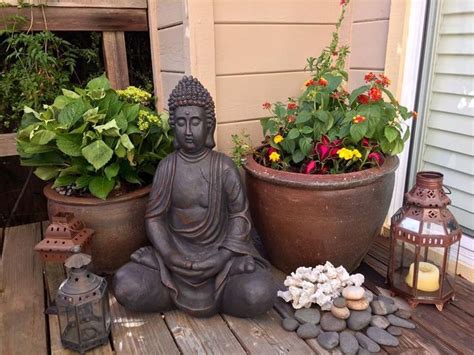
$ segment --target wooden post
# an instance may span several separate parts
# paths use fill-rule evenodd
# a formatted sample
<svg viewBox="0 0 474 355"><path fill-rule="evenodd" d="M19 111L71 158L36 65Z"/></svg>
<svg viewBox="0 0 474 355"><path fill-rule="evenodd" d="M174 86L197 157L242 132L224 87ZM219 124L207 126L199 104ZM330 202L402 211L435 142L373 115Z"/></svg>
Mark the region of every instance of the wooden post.
<svg viewBox="0 0 474 355"><path fill-rule="evenodd" d="M150 40L150 45L152 64L153 77L155 101L155 106L158 111L162 111L164 107L164 103L166 99L163 93L163 84L161 70L160 48L160 44L158 32L158 0L148 0L148 28Z"/></svg>
<svg viewBox="0 0 474 355"><path fill-rule="evenodd" d="M108 78L113 89L123 89L129 86L129 79L125 41L124 32L103 32L103 44L104 62Z"/></svg>

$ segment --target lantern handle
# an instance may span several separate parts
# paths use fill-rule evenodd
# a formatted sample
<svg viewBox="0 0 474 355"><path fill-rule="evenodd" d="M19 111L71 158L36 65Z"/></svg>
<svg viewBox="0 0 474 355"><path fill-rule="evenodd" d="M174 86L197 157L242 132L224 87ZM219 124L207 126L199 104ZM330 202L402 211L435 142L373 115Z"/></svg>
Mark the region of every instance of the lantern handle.
<svg viewBox="0 0 474 355"><path fill-rule="evenodd" d="M445 190L446 188L447 192L446 191L442 191L447 195L453 194L452 193L452 192L450 188L445 185L442 185Z"/></svg>

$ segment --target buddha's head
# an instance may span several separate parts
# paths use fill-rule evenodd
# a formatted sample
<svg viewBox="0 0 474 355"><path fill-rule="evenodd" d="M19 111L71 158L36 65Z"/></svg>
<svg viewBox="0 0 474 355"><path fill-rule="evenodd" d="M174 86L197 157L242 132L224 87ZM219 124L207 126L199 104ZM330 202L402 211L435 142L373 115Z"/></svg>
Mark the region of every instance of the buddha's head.
<svg viewBox="0 0 474 355"><path fill-rule="evenodd" d="M215 145L213 136L214 134L216 123L214 102L210 94L196 78L184 76L171 93L168 103L170 116L170 124L173 129L175 136L174 143L175 149L181 149L189 153L196 153L202 151L205 147L212 149Z"/></svg>

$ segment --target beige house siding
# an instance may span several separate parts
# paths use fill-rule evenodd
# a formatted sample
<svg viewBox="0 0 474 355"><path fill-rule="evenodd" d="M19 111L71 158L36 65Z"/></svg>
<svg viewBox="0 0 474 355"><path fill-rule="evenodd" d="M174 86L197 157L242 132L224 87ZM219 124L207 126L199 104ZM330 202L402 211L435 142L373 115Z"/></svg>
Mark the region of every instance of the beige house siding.
<svg viewBox="0 0 474 355"><path fill-rule="evenodd" d="M339 0L223 0L158 0L159 8L163 9L159 16L159 26L161 69L163 80L163 89L165 100L183 73L194 75L209 86L215 97L218 124L217 129L218 150L229 152L232 146L230 135L244 131L251 134L253 143L258 143L262 138L259 120L267 114L262 109L262 102L284 101L289 97L298 95L309 73L304 71L307 56L318 56L321 50L329 43L340 9ZM342 42L351 44L351 52L348 62L349 78L349 90L362 84L364 75L367 71L384 72L385 56L390 14L390 0L352 0L347 12L345 24L341 30ZM210 62L209 53L214 61L214 68L209 68ZM214 47L204 41L214 38ZM214 26L204 26L210 20ZM207 66L203 74L201 66Z"/></svg>

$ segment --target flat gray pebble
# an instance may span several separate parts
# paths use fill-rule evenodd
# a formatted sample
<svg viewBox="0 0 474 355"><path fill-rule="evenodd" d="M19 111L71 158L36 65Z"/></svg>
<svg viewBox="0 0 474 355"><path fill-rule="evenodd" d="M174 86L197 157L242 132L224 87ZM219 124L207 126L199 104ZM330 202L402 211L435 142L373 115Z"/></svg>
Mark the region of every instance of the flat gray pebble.
<svg viewBox="0 0 474 355"><path fill-rule="evenodd" d="M361 348L365 349L372 353L375 353L380 351L380 346L366 335L360 332L356 332L355 336Z"/></svg>
<svg viewBox="0 0 474 355"><path fill-rule="evenodd" d="M372 311L373 314L378 315L385 315L390 314L395 312L398 308L395 304L387 303L379 299L379 300L372 301L370 304Z"/></svg>
<svg viewBox="0 0 474 355"><path fill-rule="evenodd" d="M395 312L395 315L399 317L404 319L408 319L411 318L411 311L402 309L399 309L399 310Z"/></svg>
<svg viewBox="0 0 474 355"><path fill-rule="evenodd" d="M354 335L347 331L344 331L340 333L339 338L339 345L342 352L347 355L356 355L358 351L359 347L358 341L357 340Z"/></svg>
<svg viewBox="0 0 474 355"><path fill-rule="evenodd" d="M336 332L322 332L318 335L317 340L320 345L327 350L330 350L336 347L339 343L339 334Z"/></svg>
<svg viewBox="0 0 474 355"><path fill-rule="evenodd" d="M414 323L405 319L403 319L392 314L391 314L387 316L388 321L393 325L396 326L409 329L415 329L416 327Z"/></svg>
<svg viewBox="0 0 474 355"><path fill-rule="evenodd" d="M347 325L349 329L356 330L360 330L364 328L370 324L371 320L372 317L370 312L366 310L364 311L351 311L350 317L346 320Z"/></svg>
<svg viewBox="0 0 474 355"><path fill-rule="evenodd" d="M282 326L285 330L290 331L294 331L298 328L300 324L296 319L292 318L284 318L282 321Z"/></svg>
<svg viewBox="0 0 474 355"><path fill-rule="evenodd" d="M306 323L299 326L296 333L299 337L303 339L316 338L319 334L321 330L320 330L319 326L317 326L311 323Z"/></svg>
<svg viewBox="0 0 474 355"><path fill-rule="evenodd" d="M386 317L378 315L375 315L374 317L373 315L371 320L370 325L375 326L380 328L385 329L391 324Z"/></svg>
<svg viewBox="0 0 474 355"><path fill-rule="evenodd" d="M370 355L371 353L371 352L363 348L359 348L357 355Z"/></svg>
<svg viewBox="0 0 474 355"><path fill-rule="evenodd" d="M333 304L335 307L342 308L346 307L347 303L345 298L343 297L338 297L333 300Z"/></svg>
<svg viewBox="0 0 474 355"><path fill-rule="evenodd" d="M374 299L374 295L373 292L367 289L365 291L365 297L369 303Z"/></svg>
<svg viewBox="0 0 474 355"><path fill-rule="evenodd" d="M386 330L392 335L396 336L400 336L402 333L402 329L400 327L394 326L389 326Z"/></svg>
<svg viewBox="0 0 474 355"><path fill-rule="evenodd" d="M305 323L318 324L320 321L321 316L319 310L314 308L302 308L304 309L299 309L295 311L294 316L296 320L303 324Z"/></svg>
<svg viewBox="0 0 474 355"><path fill-rule="evenodd" d="M378 300L382 301L388 304L392 304L395 305L395 300L392 298L387 296L381 295L379 295L378 298Z"/></svg>
<svg viewBox="0 0 474 355"><path fill-rule="evenodd" d="M338 332L344 330L346 327L346 321L335 317L329 312L327 312L322 315L320 323L321 327L324 331L333 332Z"/></svg>
<svg viewBox="0 0 474 355"><path fill-rule="evenodd" d="M394 347L399 345L399 340L395 337L386 331L380 328L376 327L369 327L367 330L367 336L378 344L388 346L394 346Z"/></svg>

